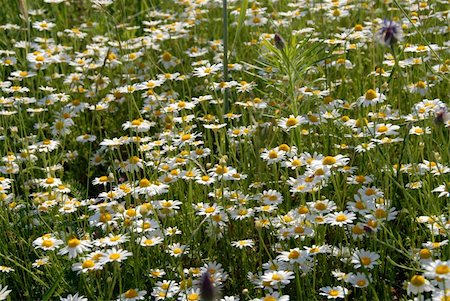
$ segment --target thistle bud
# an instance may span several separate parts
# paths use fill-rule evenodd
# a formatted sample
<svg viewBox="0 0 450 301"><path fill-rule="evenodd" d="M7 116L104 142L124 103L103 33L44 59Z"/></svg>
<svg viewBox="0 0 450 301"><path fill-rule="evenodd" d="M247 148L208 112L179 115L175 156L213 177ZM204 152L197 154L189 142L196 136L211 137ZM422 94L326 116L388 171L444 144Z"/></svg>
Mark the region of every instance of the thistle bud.
<svg viewBox="0 0 450 301"><path fill-rule="evenodd" d="M280 50L284 49L285 47L285 42L283 38L279 34L275 34L274 39L275 47Z"/></svg>
<svg viewBox="0 0 450 301"><path fill-rule="evenodd" d="M200 288L201 296L201 300L204 301L214 301L216 293L215 292L215 288L212 282L211 281L210 275L208 271L207 271L202 275Z"/></svg>
<svg viewBox="0 0 450 301"><path fill-rule="evenodd" d="M391 46L398 42L402 40L403 36L403 32L401 26L397 23L391 20L384 20L382 25L378 32L377 31L377 36L379 40L379 42L387 46Z"/></svg>

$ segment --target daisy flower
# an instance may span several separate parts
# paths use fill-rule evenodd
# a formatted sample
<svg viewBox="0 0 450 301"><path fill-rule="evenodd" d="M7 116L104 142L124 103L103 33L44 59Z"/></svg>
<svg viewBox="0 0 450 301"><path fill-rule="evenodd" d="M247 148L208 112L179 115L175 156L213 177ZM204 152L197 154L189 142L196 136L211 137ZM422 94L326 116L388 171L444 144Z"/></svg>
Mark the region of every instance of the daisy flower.
<svg viewBox="0 0 450 301"><path fill-rule="evenodd" d="M175 257L179 257L181 256L189 253L189 247L185 246L187 245L181 245L180 243L176 243L168 246L169 248L165 251L168 253L172 256Z"/></svg>
<svg viewBox="0 0 450 301"><path fill-rule="evenodd" d="M211 65L209 62L207 65L195 68L193 72L193 75L197 77L205 77L207 76L216 74L217 72L218 71L222 69L222 64L215 64Z"/></svg>
<svg viewBox="0 0 450 301"><path fill-rule="evenodd" d="M102 269L102 265L98 262L97 263L94 259L88 258L86 258L81 261L82 262L74 263L72 266L72 271L76 271L78 275L79 274L82 273L86 273L90 271Z"/></svg>
<svg viewBox="0 0 450 301"><path fill-rule="evenodd" d="M120 295L120 297L116 300L119 301L129 301L144 300L145 296L147 293L147 291L146 290L138 291L140 290L136 288L136 289L131 288L124 293Z"/></svg>
<svg viewBox="0 0 450 301"><path fill-rule="evenodd" d="M50 234L46 234L38 238L33 241L33 247L41 249L47 251L51 251L56 249L60 247L59 246L63 244L63 241L55 238Z"/></svg>
<svg viewBox="0 0 450 301"><path fill-rule="evenodd" d="M450 260L446 261L436 260L437 261L432 261L424 264L423 267L425 271L424 276L428 278L434 279L438 277L441 278L449 280L450 278Z"/></svg>
<svg viewBox="0 0 450 301"><path fill-rule="evenodd" d="M60 297L60 301L87 301L89 300L85 297L81 295L79 296L77 292L75 295L70 294L65 297Z"/></svg>
<svg viewBox="0 0 450 301"><path fill-rule="evenodd" d="M337 226L342 227L348 224L352 224L353 222L356 218L356 214L352 212L344 211L339 211L341 212L330 213L326 216L325 221L326 222L333 226Z"/></svg>
<svg viewBox="0 0 450 301"><path fill-rule="evenodd" d="M12 290L8 290L8 286L4 286L4 288L0 283L0 300L6 300L11 291Z"/></svg>
<svg viewBox="0 0 450 301"><path fill-rule="evenodd" d="M103 257L101 257L100 262L102 265L109 262L121 262L125 260L129 257L132 256L132 253L128 251L120 249L113 248L113 249L106 250Z"/></svg>
<svg viewBox="0 0 450 301"><path fill-rule="evenodd" d="M162 243L164 240L162 237L158 236L145 236L136 239L136 242L142 246L147 247L155 246Z"/></svg>
<svg viewBox="0 0 450 301"><path fill-rule="evenodd" d="M63 255L68 254L69 259L75 258L79 254L89 251L92 247L92 243L90 241L86 240L80 240L76 238L73 238L69 240L68 239L67 246L61 249L58 253L59 255Z"/></svg>
<svg viewBox="0 0 450 301"><path fill-rule="evenodd" d="M327 286L327 287L320 288L320 295L328 297L326 298L328 299L332 299L345 298L345 297L348 293L348 289L345 288L340 286L332 287Z"/></svg>
<svg viewBox="0 0 450 301"><path fill-rule="evenodd" d="M277 292L273 292L273 293L266 294L264 297L260 298L253 299L250 301L289 301L290 299L291 298L287 295L279 295L281 294Z"/></svg>
<svg viewBox="0 0 450 301"><path fill-rule="evenodd" d="M243 249L245 247L250 247L250 248L254 246L254 241L251 239L244 239L246 240L233 241L231 244L231 245L240 249Z"/></svg>
<svg viewBox="0 0 450 301"><path fill-rule="evenodd" d="M434 289L433 285L431 285L429 280L425 279L425 277L421 275L415 275L414 274L408 283L407 289L407 293L408 295L412 294L417 295L415 294L420 294L424 292L429 292L433 290Z"/></svg>
<svg viewBox="0 0 450 301"><path fill-rule="evenodd" d="M382 103L386 100L386 96L372 89L370 89L366 91L365 95L358 98L358 103L364 107L366 107L372 105L379 104L377 103Z"/></svg>
<svg viewBox="0 0 450 301"><path fill-rule="evenodd" d="M350 273L346 279L353 287L360 288L364 288L368 286L370 284L371 280L370 276L360 272L355 273L357 274Z"/></svg>
<svg viewBox="0 0 450 301"><path fill-rule="evenodd" d="M286 131L288 131L299 126L300 125L304 123L306 123L306 119L304 117L300 116L295 117L294 115L291 115L287 118L281 118L277 123L279 127Z"/></svg>
<svg viewBox="0 0 450 301"><path fill-rule="evenodd" d="M353 263L356 269L357 268L363 267L367 269L371 269L375 267L374 266L378 264L377 260L381 257L378 254L374 252L366 251L363 249L357 251L352 255L351 259L351 263Z"/></svg>
<svg viewBox="0 0 450 301"><path fill-rule="evenodd" d="M287 271L266 271L266 272L261 278L263 282L268 282L273 286L283 285L283 286L288 284L292 281L289 281L295 278L294 273L295 272Z"/></svg>

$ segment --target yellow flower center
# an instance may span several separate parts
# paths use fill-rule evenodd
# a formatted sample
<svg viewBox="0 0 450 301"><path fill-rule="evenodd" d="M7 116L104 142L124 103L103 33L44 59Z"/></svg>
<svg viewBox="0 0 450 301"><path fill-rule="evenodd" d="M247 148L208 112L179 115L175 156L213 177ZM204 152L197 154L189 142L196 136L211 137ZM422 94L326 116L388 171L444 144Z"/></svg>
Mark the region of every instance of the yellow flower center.
<svg viewBox="0 0 450 301"><path fill-rule="evenodd" d="M124 296L126 297L124 298L134 298L138 296L138 292L137 291L133 289L129 289L129 290L125 292Z"/></svg>
<svg viewBox="0 0 450 301"><path fill-rule="evenodd" d="M298 122L296 118L295 117L291 117L287 119L286 124L286 125L290 127L295 126Z"/></svg>
<svg viewBox="0 0 450 301"><path fill-rule="evenodd" d="M346 215L342 214L340 214L336 216L336 221L339 222L343 222L347 220L347 219Z"/></svg>
<svg viewBox="0 0 450 301"><path fill-rule="evenodd" d="M329 295L335 297L339 295L339 291L337 290L332 289L332 290L329 291Z"/></svg>
<svg viewBox="0 0 450 301"><path fill-rule="evenodd" d="M68 247L73 248L78 247L76 246L80 245L81 241L76 238L74 238L68 241Z"/></svg>
<svg viewBox="0 0 450 301"><path fill-rule="evenodd" d="M145 179L141 179L139 183L139 186L142 187L146 187L150 186L150 181L148 179L144 178Z"/></svg>
<svg viewBox="0 0 450 301"><path fill-rule="evenodd" d="M357 286L362 287L366 285L366 281L364 279L360 279L362 280L359 280L356 282Z"/></svg>
<svg viewBox="0 0 450 301"><path fill-rule="evenodd" d="M423 89L426 88L426 83L422 81L420 81L416 83L416 87L419 88Z"/></svg>
<svg viewBox="0 0 450 301"><path fill-rule="evenodd" d="M95 262L92 260L89 259L87 260L82 263L82 267L83 269L87 269L91 268L95 266Z"/></svg>
<svg viewBox="0 0 450 301"><path fill-rule="evenodd" d="M371 89L370 88L367 92L366 90L365 97L368 100L372 100L376 98L377 98L377 94L375 90Z"/></svg>
<svg viewBox="0 0 450 301"><path fill-rule="evenodd" d="M364 232L364 228L358 226L354 226L352 229L352 233L356 235L362 235Z"/></svg>
<svg viewBox="0 0 450 301"><path fill-rule="evenodd" d="M140 126L142 123L142 121L138 119L133 120L131 123L133 126Z"/></svg>
<svg viewBox="0 0 450 301"><path fill-rule="evenodd" d="M336 163L338 161L332 156L327 156L323 159L322 163L325 165L332 165Z"/></svg>
<svg viewBox="0 0 450 301"><path fill-rule="evenodd" d="M270 159L274 159L278 158L278 155L276 151L271 150L271 152L270 150L268 156Z"/></svg>
<svg viewBox="0 0 450 301"><path fill-rule="evenodd" d="M411 284L413 284L415 286L421 286L425 284L425 278L423 276L419 275L414 275L411 279Z"/></svg>
<svg viewBox="0 0 450 301"><path fill-rule="evenodd" d="M192 301L200 300L199 299L199 294L195 293L192 293L187 296L187 300Z"/></svg>
<svg viewBox="0 0 450 301"><path fill-rule="evenodd" d="M366 257L361 257L360 262L361 260L361 263L365 266L370 265L372 261L370 257L364 256Z"/></svg>
<svg viewBox="0 0 450 301"><path fill-rule="evenodd" d="M282 278L278 273L277 275L276 273L272 275L272 280L278 281L282 279Z"/></svg>
<svg viewBox="0 0 450 301"><path fill-rule="evenodd" d="M113 253L109 255L109 258L112 260L117 260L122 256L118 253Z"/></svg>
<svg viewBox="0 0 450 301"><path fill-rule="evenodd" d="M290 251L290 252L288 256L289 259L295 259L299 258L300 254L298 251L294 250Z"/></svg>
<svg viewBox="0 0 450 301"><path fill-rule="evenodd" d="M448 274L450 272L450 268L446 265L440 265L436 267L435 271L436 273L441 275L444 274Z"/></svg>
<svg viewBox="0 0 450 301"><path fill-rule="evenodd" d="M42 246L47 247L45 248L49 248L53 246L54 245L53 241L48 239L44 239L42 242Z"/></svg>
<svg viewBox="0 0 450 301"><path fill-rule="evenodd" d="M209 207L205 209L206 214L207 213L211 213L215 211L215 208L211 207Z"/></svg>

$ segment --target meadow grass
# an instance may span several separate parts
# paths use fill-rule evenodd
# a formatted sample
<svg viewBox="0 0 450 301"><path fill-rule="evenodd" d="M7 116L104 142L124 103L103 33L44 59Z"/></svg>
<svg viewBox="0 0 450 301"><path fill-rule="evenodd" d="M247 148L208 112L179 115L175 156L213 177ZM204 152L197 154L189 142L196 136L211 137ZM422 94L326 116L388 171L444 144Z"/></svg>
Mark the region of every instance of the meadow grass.
<svg viewBox="0 0 450 301"><path fill-rule="evenodd" d="M242 1L198 0L142 1L120 0L63 0L15 1L0 0L0 159L0 300L225 300L280 301L295 300L450 300L449 196L450 151L448 99L450 67L448 1L307 1Z"/></svg>

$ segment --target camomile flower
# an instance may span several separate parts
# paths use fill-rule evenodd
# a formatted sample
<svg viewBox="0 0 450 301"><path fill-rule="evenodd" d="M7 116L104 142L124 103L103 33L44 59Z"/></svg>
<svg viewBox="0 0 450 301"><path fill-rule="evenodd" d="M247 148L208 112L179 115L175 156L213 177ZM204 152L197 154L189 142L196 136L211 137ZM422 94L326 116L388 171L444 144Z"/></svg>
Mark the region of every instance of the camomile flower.
<svg viewBox="0 0 450 301"><path fill-rule="evenodd" d="M353 263L356 269L357 268L363 267L366 269L370 269L374 268L374 266L378 264L377 260L381 257L378 254L374 252L366 251L363 249L359 250L358 250L352 255L351 259L351 263Z"/></svg>
<svg viewBox="0 0 450 301"><path fill-rule="evenodd" d="M183 301L199 301L204 300L200 297L202 296L200 289L201 288L190 288L185 291L184 291L179 295L181 295L178 300Z"/></svg>
<svg viewBox="0 0 450 301"><path fill-rule="evenodd" d="M295 278L294 272L288 271L266 271L264 275L261 277L262 281L271 283L270 284L270 285L275 286L281 285L283 286L288 284L292 281L291 280Z"/></svg>
<svg viewBox="0 0 450 301"><path fill-rule="evenodd" d="M159 278L165 275L167 273L163 270L159 269L151 269L149 275L150 277L155 278Z"/></svg>
<svg viewBox="0 0 450 301"><path fill-rule="evenodd" d="M440 185L436 188L431 191L433 192L437 192L439 193L438 197L450 197L450 193L449 186L450 188L450 183L445 183L441 185Z"/></svg>
<svg viewBox="0 0 450 301"><path fill-rule="evenodd" d="M77 142L85 143L88 142L92 142L96 140L96 136L95 135L85 134L84 134L79 136L76 139Z"/></svg>
<svg viewBox="0 0 450 301"><path fill-rule="evenodd" d="M78 256L78 254L89 251L92 247L92 243L88 240L80 240L76 238L72 238L67 241L67 245L58 252L59 255L63 255L68 254L69 260Z"/></svg>
<svg viewBox="0 0 450 301"><path fill-rule="evenodd" d="M330 213L326 216L325 221L325 222L331 224L329 225L342 227L348 224L352 224L356 217L355 213L346 211L339 211L341 212Z"/></svg>
<svg viewBox="0 0 450 301"><path fill-rule="evenodd" d="M62 181L60 179L51 177L47 177L46 179L42 179L39 184L40 184L41 187L46 188L59 187L57 186L62 185Z"/></svg>
<svg viewBox="0 0 450 301"><path fill-rule="evenodd" d="M379 103L383 103L386 99L386 96L372 89L368 89L364 95L358 98L358 103L364 107L371 106L369 105L374 105Z"/></svg>
<svg viewBox="0 0 450 301"><path fill-rule="evenodd" d="M85 258L80 262L74 263L71 268L73 272L74 271L78 273L77 274L90 272L91 271L98 270L102 269L102 265L97 261L91 258Z"/></svg>
<svg viewBox="0 0 450 301"><path fill-rule="evenodd" d="M49 22L45 20L41 21L37 21L33 23L32 27L38 30L39 31L49 31L57 24L50 22Z"/></svg>
<svg viewBox="0 0 450 301"><path fill-rule="evenodd" d="M413 294L415 295L420 294L424 292L429 292L433 290L434 289L433 285L431 285L429 280L427 280L424 276L420 275L413 275L408 283L407 289L407 293L408 295Z"/></svg>
<svg viewBox="0 0 450 301"><path fill-rule="evenodd" d="M38 268L42 266L49 265L50 265L49 261L49 257L45 256L46 257L39 258L34 261L32 265L34 268Z"/></svg>
<svg viewBox="0 0 450 301"><path fill-rule="evenodd" d="M163 66L167 69L176 66L178 63L178 59L169 52L168 51L164 51L162 55L160 57L159 62L163 64Z"/></svg>
<svg viewBox="0 0 450 301"><path fill-rule="evenodd" d="M75 295L70 294L65 297L60 297L60 301L87 301L89 300L85 297L81 295L79 296L77 292Z"/></svg>
<svg viewBox="0 0 450 301"><path fill-rule="evenodd" d="M181 256L189 253L189 247L185 245L181 245L180 243L175 243L173 244L168 246L168 249L165 251L168 253L172 256L175 257L181 257Z"/></svg>
<svg viewBox="0 0 450 301"><path fill-rule="evenodd" d="M282 161L284 159L286 152L278 149L279 148L275 148L273 149L265 149L261 154L261 158L265 161L267 161L267 164L271 164Z"/></svg>
<svg viewBox="0 0 450 301"><path fill-rule="evenodd" d="M209 185L214 183L215 182L215 178L208 175L204 175L200 176L200 175L196 177L196 183L203 185Z"/></svg>
<svg viewBox="0 0 450 301"><path fill-rule="evenodd" d="M294 115L290 115L288 118L284 117L279 120L278 121L277 123L279 127L286 131L290 131L292 129L297 127L302 124L306 123L306 119L304 117L300 116L295 117Z"/></svg>
<svg viewBox="0 0 450 301"><path fill-rule="evenodd" d="M214 64L212 65L209 63L204 66L198 67L194 69L193 74L194 76L199 77L204 77L216 74L218 71L222 69L222 64Z"/></svg>
<svg viewBox="0 0 450 301"><path fill-rule="evenodd" d="M309 260L311 259L311 257L308 251L304 250L300 250L299 248L293 248L295 249L291 249L288 251L281 251L280 255L277 256L277 259L284 262L289 262L290 264L299 263L304 263Z"/></svg>
<svg viewBox="0 0 450 301"><path fill-rule="evenodd" d="M283 197L281 193L275 190L265 190L259 197L262 202L266 205L277 205L282 203L283 201Z"/></svg>
<svg viewBox="0 0 450 301"><path fill-rule="evenodd" d="M399 134L398 131L400 128L401 127L397 125L380 123L375 125L373 124L369 124L368 127L370 131L374 133L376 137L382 136L383 135L388 136L397 135Z"/></svg>
<svg viewBox="0 0 450 301"><path fill-rule="evenodd" d="M120 295L120 297L116 300L119 301L129 301L144 300L147 293L147 291L145 290L140 291L140 290L136 288L136 289L131 288L124 293Z"/></svg>
<svg viewBox="0 0 450 301"><path fill-rule="evenodd" d="M364 273L359 272L355 273L350 273L347 277L346 279L348 283L350 283L353 287L360 288L364 288L368 286L370 284L371 280L370 274L365 275L367 274Z"/></svg>
<svg viewBox="0 0 450 301"><path fill-rule="evenodd" d="M150 128L154 126L156 124L153 122L151 122L147 120L141 118L139 119L133 119L135 120L125 122L122 126L122 127L124 130L131 129L137 132L146 132L150 130Z"/></svg>
<svg viewBox="0 0 450 301"><path fill-rule="evenodd" d="M128 235L124 234L121 234L115 235L111 233L106 237L104 238L102 242L102 246L117 246L126 242L130 240L129 239Z"/></svg>
<svg viewBox="0 0 450 301"><path fill-rule="evenodd" d="M46 234L38 238L33 241L33 246L36 248L41 249L47 251L55 250L55 249L59 248L59 246L63 244L63 241L55 238L50 234Z"/></svg>
<svg viewBox="0 0 450 301"><path fill-rule="evenodd" d="M254 246L254 241L251 239L246 239L244 240L234 241L230 244L233 246L237 248L242 249L245 247L250 247L250 248Z"/></svg>
<svg viewBox="0 0 450 301"><path fill-rule="evenodd" d="M110 262L119 262L119 263L127 259L128 257L132 256L132 253L126 250L113 248L114 249L109 249L104 252L104 256L100 258L100 264L104 264Z"/></svg>
<svg viewBox="0 0 450 301"><path fill-rule="evenodd" d="M250 301L289 301L290 299L289 295L282 295L278 292L273 292L265 295L264 297L260 298L253 299Z"/></svg>
<svg viewBox="0 0 450 301"><path fill-rule="evenodd" d="M154 236L146 235L148 236L141 237L136 239L136 242L140 245L145 247L149 247L154 246L161 244L164 240L162 237L158 236Z"/></svg>
<svg viewBox="0 0 450 301"><path fill-rule="evenodd" d="M424 276L431 279L434 279L438 277L448 280L450 279L450 260L448 261L435 260L435 261L428 262L423 264L423 267L425 271Z"/></svg>
<svg viewBox="0 0 450 301"><path fill-rule="evenodd" d="M348 289L345 288L341 286L332 287L326 286L328 287L324 287L320 288L320 292L319 294L328 298L326 299L337 299L339 298L344 299L347 294L348 296Z"/></svg>
<svg viewBox="0 0 450 301"><path fill-rule="evenodd" d="M431 134L431 128L429 127L423 128L419 126L412 126L410 130L409 129L409 134L412 135L420 136L426 134Z"/></svg>
<svg viewBox="0 0 450 301"><path fill-rule="evenodd" d="M8 290L8 286L4 286L4 288L2 284L0 284L0 300L6 300L8 296L11 292L11 290Z"/></svg>

